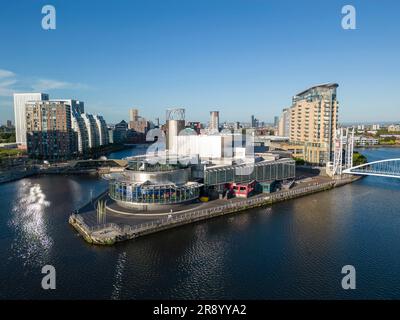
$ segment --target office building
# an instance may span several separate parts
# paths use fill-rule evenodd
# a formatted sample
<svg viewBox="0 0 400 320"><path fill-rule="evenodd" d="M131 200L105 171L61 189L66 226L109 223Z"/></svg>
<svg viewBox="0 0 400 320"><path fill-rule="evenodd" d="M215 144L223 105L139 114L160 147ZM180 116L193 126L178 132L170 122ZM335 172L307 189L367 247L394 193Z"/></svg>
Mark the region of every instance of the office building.
<svg viewBox="0 0 400 320"><path fill-rule="evenodd" d="M30 101L36 101L49 100L49 95L42 93L16 93L13 95L14 99L14 110L15 118L16 138L16 142L22 146L20 147L26 147L27 143L27 139L26 134L27 136L26 125L26 104Z"/></svg>
<svg viewBox="0 0 400 320"><path fill-rule="evenodd" d="M127 139L128 123L125 121L123 120L117 124L115 124L114 128L112 131L112 143L122 143L126 141Z"/></svg>
<svg viewBox="0 0 400 320"><path fill-rule="evenodd" d="M25 113L26 119L27 145L28 153L31 157L45 159L61 159L70 158L74 153L73 133L71 126L71 107L63 102L47 101L32 101L26 103Z"/></svg>

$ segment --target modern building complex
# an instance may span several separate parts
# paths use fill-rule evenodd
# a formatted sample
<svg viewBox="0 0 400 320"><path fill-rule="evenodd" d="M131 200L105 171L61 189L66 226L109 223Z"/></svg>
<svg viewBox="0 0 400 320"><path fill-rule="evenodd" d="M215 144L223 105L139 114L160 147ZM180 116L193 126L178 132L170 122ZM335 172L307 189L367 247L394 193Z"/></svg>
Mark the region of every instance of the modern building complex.
<svg viewBox="0 0 400 320"><path fill-rule="evenodd" d="M39 158L52 159L61 159L70 157L74 151L74 138L71 126L71 107L63 102L57 101L39 101L35 102L28 102L25 109L26 116L27 146L29 154Z"/></svg>
<svg viewBox="0 0 400 320"><path fill-rule="evenodd" d="M184 203L198 199L200 195L213 198L235 196L249 196L256 191L258 185L267 184L269 187L295 178L295 161L288 158L281 159L275 154L254 154L254 145L252 141L247 141L240 133L211 133L198 135L193 129L185 128L185 109L167 109L167 149L155 154L149 153L145 156L139 156L128 158L129 165L123 173L113 174L109 187L109 196L123 207L149 211L170 205Z"/></svg>
<svg viewBox="0 0 400 320"><path fill-rule="evenodd" d="M91 148L108 144L108 129L106 123L102 117L97 115L94 118L92 115L85 113L84 102L72 99L49 99L49 94L37 93L16 93L14 96L14 103L16 130L16 138L19 145L28 148L28 154L33 157L48 159L55 159L68 158L79 155L85 154Z"/></svg>
<svg viewBox="0 0 400 320"><path fill-rule="evenodd" d="M285 150L289 150L293 152L294 156L299 157L312 164L324 165L333 160L333 144L338 122L338 103L336 93L338 84L331 83L329 84L317 85L299 93L293 97L292 105L289 109L285 109L281 118L282 122L282 133L285 133L285 125L287 117L290 117L289 132L290 144L282 146Z"/></svg>
<svg viewBox="0 0 400 320"><path fill-rule="evenodd" d="M153 163L144 156L130 158L128 168L109 183L109 193L110 197L123 207L143 209L154 209L164 205L178 204L194 200L199 197L201 184L192 180L190 165L185 165L167 162L163 164Z"/></svg>
<svg viewBox="0 0 400 320"><path fill-rule="evenodd" d="M49 95L42 93L14 93L14 110L15 118L16 138L16 142L25 148L27 144L27 140L26 135L27 135L26 126L26 116L25 107L27 102L32 101L40 101L49 99Z"/></svg>
<svg viewBox="0 0 400 320"><path fill-rule="evenodd" d="M255 156L255 162L239 163L233 161L232 165L209 165L204 168L204 184L210 189L214 189L219 192L224 192L231 183L246 185L254 181L261 183L282 181L295 178L295 162L291 159L270 159L259 156Z"/></svg>

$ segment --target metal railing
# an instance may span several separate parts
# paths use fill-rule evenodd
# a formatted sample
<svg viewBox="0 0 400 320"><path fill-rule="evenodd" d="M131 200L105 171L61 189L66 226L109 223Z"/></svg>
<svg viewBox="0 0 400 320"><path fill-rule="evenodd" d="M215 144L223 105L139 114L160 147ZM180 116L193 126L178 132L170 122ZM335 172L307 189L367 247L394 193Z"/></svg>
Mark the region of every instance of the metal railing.
<svg viewBox="0 0 400 320"><path fill-rule="evenodd" d="M284 199L313 192L334 186L335 182L324 183L280 192L266 196L267 195L261 195L254 198L229 203L219 206L200 210L192 211L180 214L167 216L153 221L133 226L126 225L118 226L121 233L133 235L140 232L150 230L156 228L163 227L185 221L201 220L202 218L211 217L215 215L220 215L235 211L244 210L255 206L264 204L278 200Z"/></svg>
<svg viewBox="0 0 400 320"><path fill-rule="evenodd" d="M214 207L177 214L171 214L165 217L153 221L132 226L128 225L119 225L115 223L107 223L89 227L85 222L82 216L78 215L72 215L88 233L91 233L109 228L113 229L121 235L126 235L134 237L137 234L144 231L148 231L176 224L182 222L186 222L197 221L214 216L247 209L260 205L264 205L272 202L295 197L301 195L306 195L306 194L334 187L339 182L343 183L352 182L351 178L335 181L331 181L283 191L280 191L273 194L261 194L249 199L231 202L220 206Z"/></svg>

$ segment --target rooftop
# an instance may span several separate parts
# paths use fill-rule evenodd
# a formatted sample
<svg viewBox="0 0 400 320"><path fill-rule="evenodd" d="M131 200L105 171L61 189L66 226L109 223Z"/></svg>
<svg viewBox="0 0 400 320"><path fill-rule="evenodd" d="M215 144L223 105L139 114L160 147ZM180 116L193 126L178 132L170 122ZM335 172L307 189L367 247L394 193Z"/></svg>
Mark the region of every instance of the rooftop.
<svg viewBox="0 0 400 320"><path fill-rule="evenodd" d="M303 95L309 91L314 90L312 89L323 88L329 89L332 88L337 88L339 85L336 83L325 83L327 84L322 84L313 86L297 94L296 95L296 96L300 96Z"/></svg>

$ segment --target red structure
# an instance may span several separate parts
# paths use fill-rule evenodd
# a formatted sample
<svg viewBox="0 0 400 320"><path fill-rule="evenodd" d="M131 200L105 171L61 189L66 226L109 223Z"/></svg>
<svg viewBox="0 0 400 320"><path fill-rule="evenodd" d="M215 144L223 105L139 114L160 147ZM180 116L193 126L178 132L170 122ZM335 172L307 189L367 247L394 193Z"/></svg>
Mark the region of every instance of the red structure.
<svg viewBox="0 0 400 320"><path fill-rule="evenodd" d="M237 197L242 197L246 198L250 196L252 194L256 187L256 182L255 180L251 182L246 184L238 183L230 183L229 186L230 192L236 196Z"/></svg>

